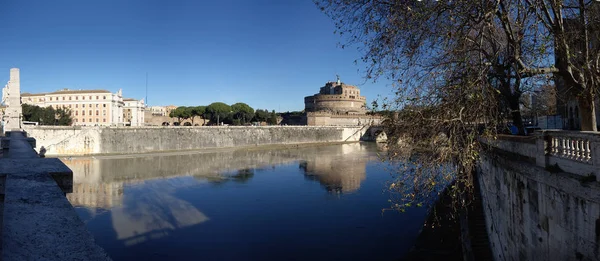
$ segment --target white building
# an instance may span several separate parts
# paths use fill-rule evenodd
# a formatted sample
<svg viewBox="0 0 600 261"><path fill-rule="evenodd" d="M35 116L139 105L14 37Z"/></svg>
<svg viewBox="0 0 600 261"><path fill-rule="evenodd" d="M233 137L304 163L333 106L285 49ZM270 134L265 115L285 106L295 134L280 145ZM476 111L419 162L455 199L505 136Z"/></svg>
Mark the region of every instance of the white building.
<svg viewBox="0 0 600 261"><path fill-rule="evenodd" d="M124 124L131 126L144 126L144 115L145 107L144 100L137 100L129 98L125 98L127 99L123 99L124 103L123 112Z"/></svg>

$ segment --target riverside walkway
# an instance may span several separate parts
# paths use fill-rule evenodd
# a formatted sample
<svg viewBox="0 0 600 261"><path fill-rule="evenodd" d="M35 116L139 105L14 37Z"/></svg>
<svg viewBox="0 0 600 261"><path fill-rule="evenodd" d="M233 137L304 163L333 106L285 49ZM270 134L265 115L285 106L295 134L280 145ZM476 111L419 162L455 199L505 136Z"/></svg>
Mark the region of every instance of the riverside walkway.
<svg viewBox="0 0 600 261"><path fill-rule="evenodd" d="M57 158L41 158L34 149L36 140L27 137L25 132L18 131L6 132L6 137L1 138L2 153L0 159L0 212L3 217L0 221L1 254L2 260L111 260L105 251L95 243L93 238L64 195L72 191L72 171Z"/></svg>

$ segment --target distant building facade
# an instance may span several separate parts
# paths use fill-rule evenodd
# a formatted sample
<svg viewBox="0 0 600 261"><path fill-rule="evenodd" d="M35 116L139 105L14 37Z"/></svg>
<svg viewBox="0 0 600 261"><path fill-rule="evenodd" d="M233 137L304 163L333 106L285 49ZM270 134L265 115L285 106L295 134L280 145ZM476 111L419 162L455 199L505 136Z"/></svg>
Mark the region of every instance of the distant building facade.
<svg viewBox="0 0 600 261"><path fill-rule="evenodd" d="M304 98L306 112L328 112L338 114L366 114L366 99L364 96L360 96L360 90L355 86L345 84L340 81L338 76L337 82L327 82L325 86L321 87L319 93Z"/></svg>
<svg viewBox="0 0 600 261"><path fill-rule="evenodd" d="M28 93L21 93L21 99L22 103L44 107L51 107L55 109L64 109L69 111L73 120L73 125L80 126L112 126L123 125L125 121L124 109L125 105L121 90L115 93L105 90L74 90L64 89L55 92L34 94ZM130 116L136 115L135 119L130 118L129 122L143 123L143 109L144 111L143 101L138 101L131 99L127 99L130 104L136 104L128 107ZM140 120L139 115L142 115Z"/></svg>
<svg viewBox="0 0 600 261"><path fill-rule="evenodd" d="M124 124L130 126L144 126L145 111L145 107L144 100L137 100L129 98L125 98L127 99L123 99L124 103L124 109L123 107L124 115Z"/></svg>

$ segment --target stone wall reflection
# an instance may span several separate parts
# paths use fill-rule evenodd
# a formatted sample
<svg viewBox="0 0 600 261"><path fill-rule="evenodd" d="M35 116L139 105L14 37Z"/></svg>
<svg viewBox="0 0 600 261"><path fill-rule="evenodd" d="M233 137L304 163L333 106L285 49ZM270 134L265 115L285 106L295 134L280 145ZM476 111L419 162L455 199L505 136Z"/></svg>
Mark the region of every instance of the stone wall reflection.
<svg viewBox="0 0 600 261"><path fill-rule="evenodd" d="M108 209L122 204L124 184L134 184L148 180L181 176L191 176L213 182L219 182L229 179L239 182L246 182L253 177L253 169L261 168L299 161L307 178L319 181L329 191L351 192L357 190L365 177L365 169L367 161L376 159L374 155L369 155L367 147L373 145L354 143L334 146L322 146L291 149L263 150L248 150L226 151L206 153L192 153L176 155L168 155L137 157L85 158L63 159L63 162L73 170L74 176L73 193L66 195L72 205Z"/></svg>

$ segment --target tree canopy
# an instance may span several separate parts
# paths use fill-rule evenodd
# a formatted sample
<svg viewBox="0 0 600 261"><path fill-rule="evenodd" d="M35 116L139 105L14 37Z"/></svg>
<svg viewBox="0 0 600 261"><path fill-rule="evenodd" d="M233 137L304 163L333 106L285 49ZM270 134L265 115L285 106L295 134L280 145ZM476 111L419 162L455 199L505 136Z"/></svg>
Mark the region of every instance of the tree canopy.
<svg viewBox="0 0 600 261"><path fill-rule="evenodd" d="M230 106L233 114L233 119L238 120L241 124L245 124L251 121L254 117L254 109L248 105L244 103L236 103Z"/></svg>
<svg viewBox="0 0 600 261"><path fill-rule="evenodd" d="M24 121L38 122L39 125L59 125L68 126L72 124L72 120L71 116L70 111L60 108L55 110L54 108L50 107L43 108L35 105L22 104L23 118Z"/></svg>
<svg viewBox="0 0 600 261"><path fill-rule="evenodd" d="M232 111L232 107L222 102L215 102L213 103L212 103L206 107L206 113L209 117L210 120L218 124L220 124Z"/></svg>

